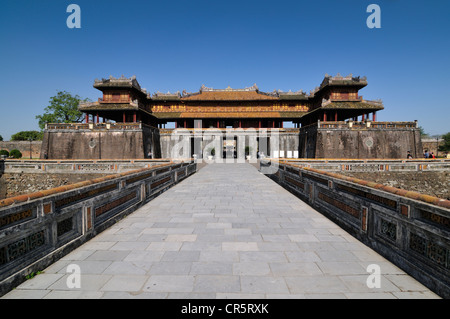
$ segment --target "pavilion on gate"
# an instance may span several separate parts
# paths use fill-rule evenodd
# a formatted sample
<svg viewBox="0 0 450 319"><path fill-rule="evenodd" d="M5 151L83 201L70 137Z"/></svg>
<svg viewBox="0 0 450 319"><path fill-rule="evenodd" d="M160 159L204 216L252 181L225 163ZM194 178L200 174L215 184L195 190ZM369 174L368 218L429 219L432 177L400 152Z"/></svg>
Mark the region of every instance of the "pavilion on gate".
<svg viewBox="0 0 450 319"><path fill-rule="evenodd" d="M102 91L103 95L97 102L81 104L78 109L86 114L86 122L99 123L110 120L123 123L132 122L140 122L157 127L163 127L171 121L178 128L283 128L283 122L294 122L295 128L321 121L344 121L348 119L361 120L369 119L369 114L372 114L372 120L376 121L376 112L383 109L381 101L370 101L364 100L358 91L367 85L366 77L355 77L351 75L345 77L338 75L333 77L326 75L320 86L316 88L308 94L302 91L290 92L284 92L277 90L270 92L261 92L256 85L241 89L233 89L229 87L224 89L215 89L202 86L198 92L155 93L151 96L146 90L141 88L135 77L128 78L124 77L95 80L94 87Z"/></svg>
<svg viewBox="0 0 450 319"><path fill-rule="evenodd" d="M270 92L260 91L256 84L250 87L238 89L214 89L203 86L196 92L157 93L151 94L140 86L135 76L95 80L93 87L103 92L98 101L79 104L79 110L85 114L85 123L71 123L47 124L40 155L46 154L49 159L110 159L133 158L173 158L177 145L177 136L185 133L189 146L188 156L203 156L206 149L221 148L226 153L249 148L273 157L328 158L403 158L409 150L415 158L422 155L420 133L417 122L376 122L376 113L385 108L380 100L365 100L358 92L367 85L367 77L334 75L326 75L320 85L308 93L302 91L288 92L277 90ZM210 131L210 127L217 131L219 143L212 148L205 137ZM231 130L235 140L228 139ZM165 127L170 122L172 128ZM199 138L198 132L204 137Z"/></svg>

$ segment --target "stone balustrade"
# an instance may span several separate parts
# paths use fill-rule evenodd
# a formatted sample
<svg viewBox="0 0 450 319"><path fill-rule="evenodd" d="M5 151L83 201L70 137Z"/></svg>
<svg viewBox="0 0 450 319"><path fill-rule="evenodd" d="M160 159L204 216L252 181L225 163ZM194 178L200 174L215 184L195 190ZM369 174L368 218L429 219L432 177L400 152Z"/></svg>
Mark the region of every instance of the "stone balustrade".
<svg viewBox="0 0 450 319"><path fill-rule="evenodd" d="M450 159L350 159L346 160L342 159L299 159L279 158L280 163L302 167L312 168L332 172L386 172L390 171L394 172L435 171L450 171Z"/></svg>
<svg viewBox="0 0 450 319"><path fill-rule="evenodd" d="M386 122L366 120L364 121L355 121L350 120L346 121L320 121L307 125L301 127L300 130L302 132L309 129L315 128L338 129L371 129L369 128L378 129L394 129L417 128L418 125L417 122Z"/></svg>
<svg viewBox="0 0 450 319"><path fill-rule="evenodd" d="M169 159L157 159L105 160L17 160L9 159L4 161L0 161L0 174L5 173L31 173L35 174L44 173L72 174L93 173L109 173L113 174L142 168L149 168L158 165L171 163L173 161Z"/></svg>
<svg viewBox="0 0 450 319"><path fill-rule="evenodd" d="M46 124L45 129L49 131L62 131L66 130L71 131L76 130L74 131L88 130L93 131L110 130L114 130L125 131L123 130L131 131L140 130L144 127L151 128L155 128L147 124L140 122L133 123L129 122L124 123L50 123Z"/></svg>

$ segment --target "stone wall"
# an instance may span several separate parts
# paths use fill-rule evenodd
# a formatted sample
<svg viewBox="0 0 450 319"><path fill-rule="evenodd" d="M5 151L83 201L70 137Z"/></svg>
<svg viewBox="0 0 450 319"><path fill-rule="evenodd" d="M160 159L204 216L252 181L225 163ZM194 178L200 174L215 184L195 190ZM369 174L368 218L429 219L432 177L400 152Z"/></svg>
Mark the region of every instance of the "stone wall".
<svg viewBox="0 0 450 319"><path fill-rule="evenodd" d="M437 139L423 138L422 141L423 151L427 150L431 153L432 152L436 155L443 157L447 152L439 152L438 150L438 146L441 146L445 144L445 141L442 139L435 140Z"/></svg>
<svg viewBox="0 0 450 319"><path fill-rule="evenodd" d="M153 158L160 158L160 144L157 129L149 127L140 123L130 123L127 125L120 125L116 123L107 125L103 123L97 124L89 123L91 124L67 124L49 125L44 134L40 157L42 160L47 153L49 159L130 159L128 158L140 159L149 158L149 153L152 153Z"/></svg>
<svg viewBox="0 0 450 319"><path fill-rule="evenodd" d="M30 142L28 141L0 141L0 150L6 150L9 152L14 149L18 149L22 154L23 159L24 158L30 158ZM32 158L40 158L41 147L42 145L42 141L32 141L31 146Z"/></svg>
<svg viewBox="0 0 450 319"><path fill-rule="evenodd" d="M406 158L408 150L414 158L422 158L423 153L420 135L420 130L412 124L394 122L379 124L375 122L353 124L352 126L345 122L324 122L300 129L300 157L307 158L336 158L359 159L365 158L370 159L376 158L383 159L395 159Z"/></svg>

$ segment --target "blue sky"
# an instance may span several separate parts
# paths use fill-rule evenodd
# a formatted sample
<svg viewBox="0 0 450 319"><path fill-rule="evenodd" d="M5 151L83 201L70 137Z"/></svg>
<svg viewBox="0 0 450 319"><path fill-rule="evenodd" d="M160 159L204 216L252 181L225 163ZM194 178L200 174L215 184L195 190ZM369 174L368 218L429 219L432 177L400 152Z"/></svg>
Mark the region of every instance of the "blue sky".
<svg viewBox="0 0 450 319"><path fill-rule="evenodd" d="M359 91L366 99L383 99L385 109L377 114L377 121L418 121L428 134L443 134L450 131L450 101L448 97L450 85L450 1L378 0L242 1L187 1L45 0L39 1L3 0L0 12L0 113L0 133L6 141L17 131L39 129L35 116L43 113L51 96L62 90L93 100L97 100L101 92L92 87L94 79L136 75L141 86L151 92L198 91L202 84L215 88L244 88L256 83L261 91L284 90L303 90L308 92L321 83L325 74L367 76L369 86ZM81 7L81 29L69 29L66 24L67 6L73 2ZM381 29L369 29L366 24L367 6L373 2L381 7Z"/></svg>

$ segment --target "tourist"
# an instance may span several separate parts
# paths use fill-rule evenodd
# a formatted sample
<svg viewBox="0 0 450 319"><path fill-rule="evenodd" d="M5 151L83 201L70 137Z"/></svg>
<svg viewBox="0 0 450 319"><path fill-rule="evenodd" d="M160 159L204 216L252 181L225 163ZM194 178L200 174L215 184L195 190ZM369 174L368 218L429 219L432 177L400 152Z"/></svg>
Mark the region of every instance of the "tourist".
<svg viewBox="0 0 450 319"><path fill-rule="evenodd" d="M436 158L433 152L431 152L430 158L436 159L434 158Z"/></svg>
<svg viewBox="0 0 450 319"><path fill-rule="evenodd" d="M407 154L407 159L412 159L413 158L410 151L408 151Z"/></svg>
<svg viewBox="0 0 450 319"><path fill-rule="evenodd" d="M424 154L424 158L429 158L429 154L428 150L425 150Z"/></svg>

